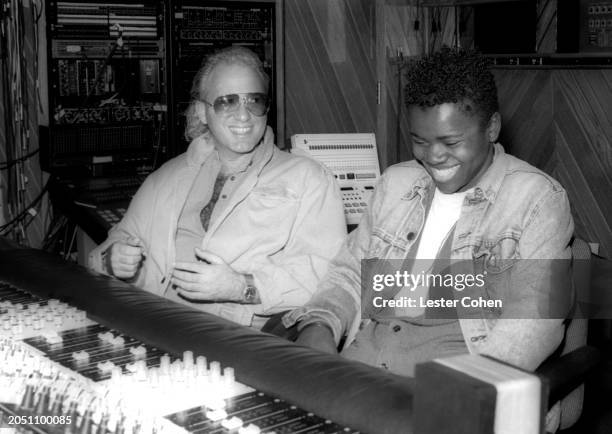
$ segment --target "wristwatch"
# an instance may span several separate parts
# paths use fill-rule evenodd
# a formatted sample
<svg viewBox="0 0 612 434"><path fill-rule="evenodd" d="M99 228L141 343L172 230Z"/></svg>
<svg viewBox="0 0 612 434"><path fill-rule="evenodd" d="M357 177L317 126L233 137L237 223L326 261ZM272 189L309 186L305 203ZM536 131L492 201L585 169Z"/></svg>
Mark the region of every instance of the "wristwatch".
<svg viewBox="0 0 612 434"><path fill-rule="evenodd" d="M254 285L247 284L247 285L243 291L243 300L245 304L255 304L258 299L258 294L257 289Z"/></svg>

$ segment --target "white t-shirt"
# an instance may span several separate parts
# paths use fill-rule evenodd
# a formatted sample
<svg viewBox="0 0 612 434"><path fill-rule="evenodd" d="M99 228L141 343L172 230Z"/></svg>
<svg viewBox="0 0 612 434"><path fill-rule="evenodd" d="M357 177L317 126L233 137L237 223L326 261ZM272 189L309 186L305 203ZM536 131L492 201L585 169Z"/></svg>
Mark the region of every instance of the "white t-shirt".
<svg viewBox="0 0 612 434"><path fill-rule="evenodd" d="M426 219L416 255L416 259L435 259L440 248L451 230L459 218L463 201L468 191L448 194L443 193L437 188L436 188L428 215Z"/></svg>
<svg viewBox="0 0 612 434"><path fill-rule="evenodd" d="M462 192L446 194L436 188L429 211L426 218L415 257L415 261L411 273L416 275L430 271L440 249L459 218L464 199L469 190ZM428 299L429 286L419 286L413 289L405 287L396 295L395 299L402 297L411 297L418 301L416 307L395 308L397 316L408 316L412 317L422 315L425 308L419 307L418 298Z"/></svg>

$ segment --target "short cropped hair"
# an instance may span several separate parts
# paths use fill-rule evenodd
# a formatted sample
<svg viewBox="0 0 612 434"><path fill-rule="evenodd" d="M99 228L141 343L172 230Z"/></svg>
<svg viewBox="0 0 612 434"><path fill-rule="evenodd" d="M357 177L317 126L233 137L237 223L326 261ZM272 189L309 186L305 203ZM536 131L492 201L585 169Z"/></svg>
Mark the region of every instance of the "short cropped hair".
<svg viewBox="0 0 612 434"><path fill-rule="evenodd" d="M406 74L405 99L406 106L431 107L446 103L459 103L465 113L469 115L478 115L481 119L483 126L487 124L491 116L499 110L497 91L494 77L489 68L490 63L488 59L473 50L466 50L458 48L442 47L441 50L429 56L413 62L409 66Z"/></svg>
<svg viewBox="0 0 612 434"><path fill-rule="evenodd" d="M196 103L203 98L200 91L202 87L206 88L206 84L213 70L220 65L233 65L237 64L252 68L261 78L266 93L268 92L270 79L264 69L263 64L259 58L253 51L241 46L231 46L219 50L205 58L203 64L194 77L190 93L191 100L189 105L184 114L186 118L185 137L188 141L192 140L207 132L209 128L199 120L196 110Z"/></svg>

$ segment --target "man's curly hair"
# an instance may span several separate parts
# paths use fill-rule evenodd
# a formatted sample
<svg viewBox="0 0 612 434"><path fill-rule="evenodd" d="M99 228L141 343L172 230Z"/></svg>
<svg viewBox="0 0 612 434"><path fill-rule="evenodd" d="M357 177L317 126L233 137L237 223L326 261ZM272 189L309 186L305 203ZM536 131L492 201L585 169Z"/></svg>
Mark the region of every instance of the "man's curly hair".
<svg viewBox="0 0 612 434"><path fill-rule="evenodd" d="M446 103L459 103L467 115L477 114L485 126L492 114L499 110L496 85L493 75L489 69L489 60L473 50L467 50L447 47L443 47L440 51L410 64L406 73L405 100L406 106L416 105L422 107L431 107Z"/></svg>

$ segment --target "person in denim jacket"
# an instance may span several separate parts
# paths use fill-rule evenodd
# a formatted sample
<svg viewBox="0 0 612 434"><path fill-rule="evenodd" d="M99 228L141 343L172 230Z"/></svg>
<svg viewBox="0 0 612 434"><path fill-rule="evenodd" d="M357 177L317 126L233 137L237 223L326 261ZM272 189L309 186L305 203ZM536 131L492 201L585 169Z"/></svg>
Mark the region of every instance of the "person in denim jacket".
<svg viewBox="0 0 612 434"><path fill-rule="evenodd" d="M286 328L296 326L299 333L297 343L335 354L340 341L346 338L341 355L411 377L416 363L440 357L469 352L489 355L524 369L533 370L556 350L564 336L564 316L568 313L572 298L571 289L565 285L569 261L571 254L569 246L574 227L566 192L556 180L527 163L507 154L497 141L501 126L495 82L485 59L472 51L444 48L440 52L412 64L408 72L405 96L408 109L414 160L388 167L378 182L367 213L346 241L312 299L304 306L288 313L282 320ZM419 246L435 195L460 198L457 214L446 239L434 252L446 249L451 260L465 260L488 271L493 277L487 290L503 301L503 309L484 316L477 310L462 312L453 320L427 322L420 317L408 318L401 316L361 321L361 259L406 259L425 246ZM562 299L556 315L542 315L541 308ZM562 263L555 271L557 279L551 277L551 263ZM506 278L495 281L496 273Z"/></svg>

